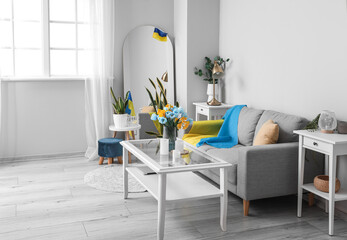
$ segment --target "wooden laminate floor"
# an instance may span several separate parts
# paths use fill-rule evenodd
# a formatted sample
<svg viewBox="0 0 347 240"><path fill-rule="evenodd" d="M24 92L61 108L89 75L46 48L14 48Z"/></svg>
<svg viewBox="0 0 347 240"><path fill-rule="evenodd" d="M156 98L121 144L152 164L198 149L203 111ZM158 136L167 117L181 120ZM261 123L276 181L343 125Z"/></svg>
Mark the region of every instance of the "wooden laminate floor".
<svg viewBox="0 0 347 240"><path fill-rule="evenodd" d="M96 162L89 162L82 158L72 158L68 159L59 159L37 160L0 164L0 240L21 239L46 239L51 240L60 239L64 240L95 239L99 240L106 239L156 239L157 213L157 207L156 200L147 193L129 194L130 199L124 200L121 193L109 193L93 189L83 184L83 177L87 172L99 167ZM336 236L332 238L327 235L328 229L328 215L315 206L310 208L304 202L303 211L303 218L296 218L296 197L292 196L255 201L251 201L250 214L247 218L243 216L241 199L230 194L228 210L228 232L222 232L219 225L219 199L212 199L172 204L167 206L165 233L165 239L185 240L192 239L206 240L213 239L347 239L347 216L341 213L337 214L335 222Z"/></svg>

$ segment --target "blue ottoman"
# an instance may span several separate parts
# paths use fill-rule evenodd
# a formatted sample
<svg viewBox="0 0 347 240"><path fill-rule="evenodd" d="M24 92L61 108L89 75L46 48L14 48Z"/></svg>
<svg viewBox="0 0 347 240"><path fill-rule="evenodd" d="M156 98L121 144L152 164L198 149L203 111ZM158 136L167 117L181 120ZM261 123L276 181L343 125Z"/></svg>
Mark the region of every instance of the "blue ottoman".
<svg viewBox="0 0 347 240"><path fill-rule="evenodd" d="M98 155L100 156L99 165L102 165L105 157L108 158L108 164L112 164L113 162L113 158L117 157L120 164L122 164L122 156L123 150L121 145L120 142L124 140L120 139L114 138L103 138L98 141Z"/></svg>

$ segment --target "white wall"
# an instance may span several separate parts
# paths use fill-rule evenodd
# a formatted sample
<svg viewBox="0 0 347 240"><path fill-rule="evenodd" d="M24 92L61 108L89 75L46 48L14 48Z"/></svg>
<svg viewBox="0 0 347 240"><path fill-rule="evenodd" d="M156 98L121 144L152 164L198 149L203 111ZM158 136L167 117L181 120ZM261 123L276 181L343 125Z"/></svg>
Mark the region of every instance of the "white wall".
<svg viewBox="0 0 347 240"><path fill-rule="evenodd" d="M207 97L206 93L207 87L207 82L194 74L194 67L204 68L204 57L207 56L213 58L218 55L219 45L219 1L213 0L175 0L175 37L176 43L175 47L176 55L176 81L177 97L181 106L187 109L188 115L193 118L195 114L195 106L191 105L194 102L206 101Z"/></svg>
<svg viewBox="0 0 347 240"><path fill-rule="evenodd" d="M54 81L52 82L3 82L1 95L2 99L2 125L0 139L0 158L9 158L26 156L47 155L84 152L86 149L84 107L84 81Z"/></svg>
<svg viewBox="0 0 347 240"><path fill-rule="evenodd" d="M187 82L188 50L187 51L188 45L188 2L185 0L175 0L174 5L174 33L176 37L175 40L175 64L176 86L176 99L184 109L187 109L188 104L187 93Z"/></svg>
<svg viewBox="0 0 347 240"><path fill-rule="evenodd" d="M84 81L64 81L44 82L3 82L3 86L1 94L3 110L2 120L2 126L0 140L0 158L8 158L25 156L48 155L66 153L84 152L86 150L85 129L84 100ZM123 79L122 52L123 42L128 32L137 26L146 25L153 25L158 26L168 32L171 39L173 32L173 0L116 0L116 28L115 57L115 71L116 75L115 86L116 94L123 94Z"/></svg>
<svg viewBox="0 0 347 240"><path fill-rule="evenodd" d="M335 110L338 119L347 120L346 96L347 80L347 13L345 0L260 0L221 0L220 7L220 54L229 57L233 60L233 64L226 72L226 102L236 104L247 104L252 107L264 109L270 109L298 115L311 119L324 109ZM338 175L342 180L342 187L347 185L347 159L343 159L338 167ZM346 211L347 207L346 202L340 207Z"/></svg>

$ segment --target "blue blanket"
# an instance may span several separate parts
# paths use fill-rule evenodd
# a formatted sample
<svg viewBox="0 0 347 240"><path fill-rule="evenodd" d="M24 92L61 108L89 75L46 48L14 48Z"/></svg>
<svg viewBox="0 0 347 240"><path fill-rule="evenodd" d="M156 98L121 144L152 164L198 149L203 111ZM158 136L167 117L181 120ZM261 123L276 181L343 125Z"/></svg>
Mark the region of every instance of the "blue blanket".
<svg viewBox="0 0 347 240"><path fill-rule="evenodd" d="M199 143L195 146L199 147L203 145L204 143L212 146L218 148L230 148L238 144L238 121L240 112L245 105L235 105L227 111L223 118L225 120L224 121L217 136L218 137L205 138L201 139Z"/></svg>

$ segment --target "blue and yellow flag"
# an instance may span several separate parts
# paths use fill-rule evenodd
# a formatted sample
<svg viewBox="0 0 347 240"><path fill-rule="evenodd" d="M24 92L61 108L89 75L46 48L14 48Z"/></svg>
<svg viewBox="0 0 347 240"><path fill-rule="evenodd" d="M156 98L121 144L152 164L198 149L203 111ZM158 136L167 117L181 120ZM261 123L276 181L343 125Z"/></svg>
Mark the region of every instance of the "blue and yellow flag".
<svg viewBox="0 0 347 240"><path fill-rule="evenodd" d="M125 111L126 113L132 116L135 116L135 114L136 116L135 111L132 99L131 93L129 90L128 100L128 104Z"/></svg>
<svg viewBox="0 0 347 240"><path fill-rule="evenodd" d="M160 41L166 42L167 40L167 33L164 32L157 28L154 29L153 38L154 38Z"/></svg>
<svg viewBox="0 0 347 240"><path fill-rule="evenodd" d="M131 116L135 116L135 114L136 116L135 111L131 95L131 93L129 90L128 100L128 104L126 108L125 112ZM133 139L134 139L135 136L133 135L133 131L129 131L130 134Z"/></svg>

